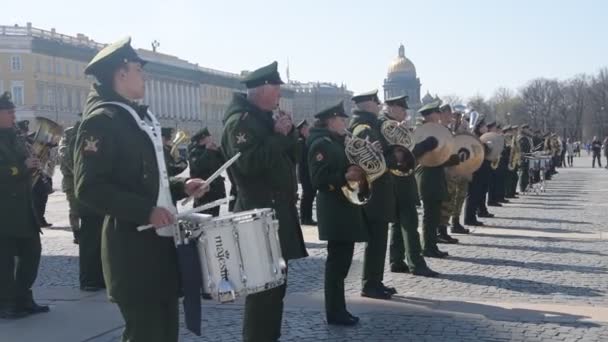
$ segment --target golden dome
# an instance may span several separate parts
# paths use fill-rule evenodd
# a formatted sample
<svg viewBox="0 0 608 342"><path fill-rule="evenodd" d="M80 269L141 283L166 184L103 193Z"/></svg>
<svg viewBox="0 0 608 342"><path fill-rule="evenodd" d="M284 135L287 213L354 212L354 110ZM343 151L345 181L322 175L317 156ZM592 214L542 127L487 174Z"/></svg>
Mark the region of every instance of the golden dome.
<svg viewBox="0 0 608 342"><path fill-rule="evenodd" d="M414 65L409 59L405 57L404 48L404 44L400 44L399 50L398 57L393 60L389 65L388 74L389 75L400 73L410 73L416 76L416 70Z"/></svg>

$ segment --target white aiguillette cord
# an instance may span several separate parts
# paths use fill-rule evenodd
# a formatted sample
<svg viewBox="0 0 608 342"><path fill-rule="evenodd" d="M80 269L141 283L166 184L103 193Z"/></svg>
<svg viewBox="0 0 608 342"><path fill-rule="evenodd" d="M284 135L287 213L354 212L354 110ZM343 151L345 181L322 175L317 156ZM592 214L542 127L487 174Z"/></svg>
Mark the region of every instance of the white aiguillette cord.
<svg viewBox="0 0 608 342"><path fill-rule="evenodd" d="M239 152L227 161L217 170L209 177L204 181L210 186L213 181L218 177L234 163L241 156L241 152ZM187 198L183 200L181 204L184 205L188 204L192 199L197 198L197 194L196 193L191 195Z"/></svg>

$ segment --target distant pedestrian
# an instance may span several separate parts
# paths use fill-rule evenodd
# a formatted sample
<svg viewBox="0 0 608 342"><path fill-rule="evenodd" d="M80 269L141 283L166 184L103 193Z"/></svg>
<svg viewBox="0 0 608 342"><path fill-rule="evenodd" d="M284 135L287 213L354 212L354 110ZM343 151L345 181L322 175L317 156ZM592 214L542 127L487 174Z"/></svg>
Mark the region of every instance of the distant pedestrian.
<svg viewBox="0 0 608 342"><path fill-rule="evenodd" d="M600 167L602 167L601 162L601 157L600 159L601 153L602 143L595 135L591 144L591 148L593 152L593 156L592 165L593 169L595 166L595 161L597 160L599 168Z"/></svg>
<svg viewBox="0 0 608 342"><path fill-rule="evenodd" d="M573 167L574 147L575 144L572 143L569 138L568 138L566 142L565 153L566 158L565 163L564 161L566 167Z"/></svg>

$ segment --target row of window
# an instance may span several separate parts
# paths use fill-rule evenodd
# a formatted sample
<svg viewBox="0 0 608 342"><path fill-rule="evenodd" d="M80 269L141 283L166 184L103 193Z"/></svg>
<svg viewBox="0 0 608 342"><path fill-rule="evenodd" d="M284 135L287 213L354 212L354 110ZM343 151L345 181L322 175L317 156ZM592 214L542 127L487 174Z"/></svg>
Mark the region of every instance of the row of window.
<svg viewBox="0 0 608 342"><path fill-rule="evenodd" d="M52 58L46 58L36 57L35 61L34 70L35 72L42 73L51 74L68 78L81 79L85 78L84 72L85 64L74 62L66 62ZM13 55L9 57L10 72L21 72L26 71L21 55Z"/></svg>
<svg viewBox="0 0 608 342"><path fill-rule="evenodd" d="M38 82L36 85L37 101L37 105L41 107L50 107L53 109L58 109L72 111L81 111L87 94L88 89L84 88L74 87L58 84L43 82Z"/></svg>

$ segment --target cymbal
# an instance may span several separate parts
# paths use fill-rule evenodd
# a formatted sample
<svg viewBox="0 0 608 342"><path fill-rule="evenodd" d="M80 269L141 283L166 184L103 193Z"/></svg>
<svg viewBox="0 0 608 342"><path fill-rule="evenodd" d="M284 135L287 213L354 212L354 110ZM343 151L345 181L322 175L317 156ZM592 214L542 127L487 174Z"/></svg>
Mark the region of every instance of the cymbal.
<svg viewBox="0 0 608 342"><path fill-rule="evenodd" d="M482 135L480 139L482 143L489 147L490 152L486 154L485 159L492 161L496 161L500 156L504 148L505 144L505 139L503 135L495 132L489 132Z"/></svg>
<svg viewBox="0 0 608 342"><path fill-rule="evenodd" d="M451 175L456 176L468 177L474 173L482 164L484 159L484 149L483 145L479 139L473 135L469 134L459 134L453 137L455 142L454 151L459 156L460 162L458 165L446 168L446 172Z"/></svg>
<svg viewBox="0 0 608 342"><path fill-rule="evenodd" d="M454 142L453 136L449 129L442 125L437 123L433 123L429 122L417 127L414 132L414 140L416 144L420 143L429 137L433 137L437 139L438 143L437 147L431 151L424 154L418 159L418 163L423 166L432 167L438 166L444 164L449 158L453 152Z"/></svg>

